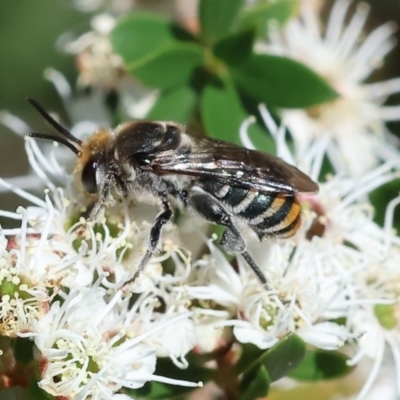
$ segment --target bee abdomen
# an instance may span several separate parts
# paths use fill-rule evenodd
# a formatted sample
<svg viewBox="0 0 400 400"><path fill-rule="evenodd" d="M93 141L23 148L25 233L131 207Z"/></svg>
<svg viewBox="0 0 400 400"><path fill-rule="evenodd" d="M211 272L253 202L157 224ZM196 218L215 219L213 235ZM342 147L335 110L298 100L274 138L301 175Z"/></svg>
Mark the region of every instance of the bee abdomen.
<svg viewBox="0 0 400 400"><path fill-rule="evenodd" d="M260 237L266 236L284 238L294 235L300 226L301 222L301 207L295 195L284 195L278 194L270 206L264 214L265 218L260 222L253 224L250 221L250 226L257 232Z"/></svg>
<svg viewBox="0 0 400 400"><path fill-rule="evenodd" d="M270 237L286 238L295 234L301 223L301 212L300 205L294 194L268 193L262 193L252 190L220 183L221 182L211 182L204 185L204 189L221 201L230 213L236 216L247 223L258 235L261 239L265 236Z"/></svg>

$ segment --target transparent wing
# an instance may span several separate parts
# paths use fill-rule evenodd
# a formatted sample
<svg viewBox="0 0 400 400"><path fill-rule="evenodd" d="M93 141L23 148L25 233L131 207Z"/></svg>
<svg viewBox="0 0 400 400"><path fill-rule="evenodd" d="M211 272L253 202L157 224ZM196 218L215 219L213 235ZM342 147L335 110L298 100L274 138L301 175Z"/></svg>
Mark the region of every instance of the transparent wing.
<svg viewBox="0 0 400 400"><path fill-rule="evenodd" d="M303 192L314 193L318 191L318 185L305 174L295 167L276 157L262 152L246 149L229 143L207 138L193 138L193 145L172 150L150 154L150 168L157 174L180 174L208 178L213 178L225 183L264 192Z"/></svg>

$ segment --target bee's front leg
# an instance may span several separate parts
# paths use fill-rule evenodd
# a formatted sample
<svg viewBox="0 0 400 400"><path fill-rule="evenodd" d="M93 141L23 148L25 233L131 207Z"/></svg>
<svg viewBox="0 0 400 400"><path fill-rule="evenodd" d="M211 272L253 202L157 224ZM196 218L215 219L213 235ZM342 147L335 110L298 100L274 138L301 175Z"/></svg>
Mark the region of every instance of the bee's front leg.
<svg viewBox="0 0 400 400"><path fill-rule="evenodd" d="M195 194L190 197L189 205L206 220L214 224L225 226L226 228L221 240L220 244L227 252L232 253L240 254L251 268L265 288L269 289L266 278L251 256L246 250L246 244L242 236L233 223L230 215L219 201L210 195L201 193L203 194Z"/></svg>
<svg viewBox="0 0 400 400"><path fill-rule="evenodd" d="M147 264L156 249L160 239L161 233L163 227L167 222L171 220L172 215L172 211L168 202L165 195L163 196L162 201L164 209L157 215L156 220L152 227L150 231L149 238L148 247L145 254L142 259L140 263L138 268L131 279L124 284L124 288L125 287L136 280Z"/></svg>

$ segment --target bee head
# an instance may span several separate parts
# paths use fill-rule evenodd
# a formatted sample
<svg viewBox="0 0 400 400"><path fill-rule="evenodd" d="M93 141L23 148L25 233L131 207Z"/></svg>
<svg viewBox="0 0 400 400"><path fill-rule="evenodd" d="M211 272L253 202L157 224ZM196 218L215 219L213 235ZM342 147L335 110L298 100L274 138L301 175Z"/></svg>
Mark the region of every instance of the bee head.
<svg viewBox="0 0 400 400"><path fill-rule="evenodd" d="M78 167L81 171L81 181L83 188L87 193L96 194L101 183L104 179L104 155L102 143L104 143L105 130L93 135L93 138L87 143L85 143L74 136L65 128L56 121L39 103L32 99L27 100L50 125L58 131L62 136L38 133L29 133L30 137L53 141L62 144L71 150L78 158Z"/></svg>
<svg viewBox="0 0 400 400"><path fill-rule="evenodd" d="M109 174L109 165L106 158L108 144L112 142L112 137L110 131L107 129L100 129L89 137L82 145L80 154L78 160L77 172L81 174L81 183L84 190L90 194L98 194L101 188L104 184Z"/></svg>

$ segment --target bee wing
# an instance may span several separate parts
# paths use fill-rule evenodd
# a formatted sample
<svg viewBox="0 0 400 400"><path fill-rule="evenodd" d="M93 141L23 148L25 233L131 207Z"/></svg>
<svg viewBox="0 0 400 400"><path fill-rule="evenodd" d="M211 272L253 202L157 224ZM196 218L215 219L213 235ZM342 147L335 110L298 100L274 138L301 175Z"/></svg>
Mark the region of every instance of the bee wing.
<svg viewBox="0 0 400 400"><path fill-rule="evenodd" d="M158 174L167 174L171 173L201 177L208 177L216 179L227 184L253 189L263 192L281 192L288 193L299 192L314 193L318 191L318 185L297 168L274 156L254 150L249 150L229 143L207 138L195 138L193 142L193 146L182 149L166 151L152 154L150 165L153 171Z"/></svg>

